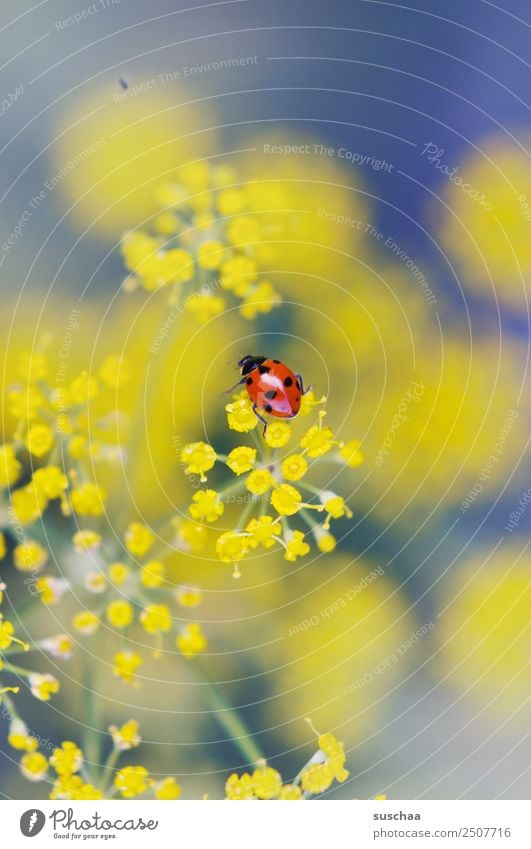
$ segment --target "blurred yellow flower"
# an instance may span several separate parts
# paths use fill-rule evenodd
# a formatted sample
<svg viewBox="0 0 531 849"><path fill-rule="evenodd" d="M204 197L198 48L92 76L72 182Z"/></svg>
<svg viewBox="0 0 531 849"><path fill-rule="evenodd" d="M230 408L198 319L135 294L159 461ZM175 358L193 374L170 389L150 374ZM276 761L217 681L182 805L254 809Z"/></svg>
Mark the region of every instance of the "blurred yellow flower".
<svg viewBox="0 0 531 849"><path fill-rule="evenodd" d="M460 569L452 569L440 595L440 609L436 634L440 645L444 672L448 674L448 680L461 692L466 691L483 706L488 713L506 716L524 706L529 693L529 682L526 670L529 658L528 630L531 593L529 574L531 558L520 542L511 540L502 544L494 553L482 549L460 562Z"/></svg>
<svg viewBox="0 0 531 849"><path fill-rule="evenodd" d="M162 174L168 179L177 172L179 164L198 155L203 148L201 135L193 131L201 126L204 119L197 104L185 104L187 97L182 97L174 91L178 83L172 83L171 93L163 86L151 89L147 95L135 97L128 91L123 92L115 82L112 89L108 85L96 87L88 94L76 97L69 108L63 111L56 133L58 143L53 146L54 170L53 185L66 196L64 201L70 208L70 216L80 230L89 227L99 237L113 242L126 228L136 224L154 211L155 182ZM186 127L186 137L181 138L182 127ZM76 167L68 167L72 161Z"/></svg>
<svg viewBox="0 0 531 849"><path fill-rule="evenodd" d="M529 235L531 216L531 167L527 152L506 136L494 136L480 142L479 149L457 164L461 182L449 181L444 195L448 208L440 217L440 238L445 251L458 264L460 281L467 288L489 300L503 300L514 309L525 309L526 299L530 296L529 279L531 268L531 242ZM437 157L432 155L434 165Z"/></svg>

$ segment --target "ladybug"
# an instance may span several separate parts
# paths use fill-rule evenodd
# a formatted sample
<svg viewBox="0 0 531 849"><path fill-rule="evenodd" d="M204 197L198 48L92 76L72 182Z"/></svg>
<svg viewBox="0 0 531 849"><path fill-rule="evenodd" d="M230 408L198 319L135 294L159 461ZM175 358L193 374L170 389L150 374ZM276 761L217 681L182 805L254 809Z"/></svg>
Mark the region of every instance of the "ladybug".
<svg viewBox="0 0 531 849"><path fill-rule="evenodd" d="M300 410L301 399L312 387L305 389L302 376L292 371L278 359L270 359L263 356L246 355L237 363L241 371L242 378L237 385L243 384L246 388L253 405L253 410L258 418L264 425L264 436L267 428L267 423L260 411L279 418L294 418Z"/></svg>

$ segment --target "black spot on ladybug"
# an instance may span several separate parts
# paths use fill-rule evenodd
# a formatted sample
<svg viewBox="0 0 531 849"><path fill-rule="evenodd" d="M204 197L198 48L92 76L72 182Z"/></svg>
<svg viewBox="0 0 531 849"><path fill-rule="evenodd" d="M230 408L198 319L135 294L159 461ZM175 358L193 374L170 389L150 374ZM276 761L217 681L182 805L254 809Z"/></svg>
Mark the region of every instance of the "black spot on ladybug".
<svg viewBox="0 0 531 849"><path fill-rule="evenodd" d="M270 400L274 399L276 397L277 393L275 390L270 390L265 393L264 397Z"/></svg>
<svg viewBox="0 0 531 849"><path fill-rule="evenodd" d="M280 364L280 360L276 359L275 360L274 358L273 363L278 364Z"/></svg>
<svg viewBox="0 0 531 849"><path fill-rule="evenodd" d="M246 381L247 385L251 385L253 383L253 379L252 377L248 377Z"/></svg>
<svg viewBox="0 0 531 849"><path fill-rule="evenodd" d="M300 401L300 397L298 397L295 399L297 403Z"/></svg>
<svg viewBox="0 0 531 849"><path fill-rule="evenodd" d="M259 365L259 373L261 374L268 373L270 370L270 368L262 365Z"/></svg>
<svg viewBox="0 0 531 849"><path fill-rule="evenodd" d="M267 413L271 413L272 411L272 406L269 404L267 404L264 409Z"/></svg>
<svg viewBox="0 0 531 849"><path fill-rule="evenodd" d="M289 387L293 384L293 380L290 376L286 377L284 381L284 385L285 387Z"/></svg>

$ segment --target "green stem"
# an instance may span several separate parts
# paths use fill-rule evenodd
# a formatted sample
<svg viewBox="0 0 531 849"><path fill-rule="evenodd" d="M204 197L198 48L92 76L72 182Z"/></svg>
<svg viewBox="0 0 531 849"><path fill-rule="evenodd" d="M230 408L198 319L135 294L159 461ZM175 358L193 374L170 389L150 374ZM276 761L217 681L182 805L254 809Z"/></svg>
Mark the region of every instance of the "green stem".
<svg viewBox="0 0 531 849"><path fill-rule="evenodd" d="M20 717L12 700L8 694L5 693L0 696L0 702L3 702L11 718L10 722L14 719L20 720Z"/></svg>
<svg viewBox="0 0 531 849"><path fill-rule="evenodd" d="M86 701L86 719L83 731L83 748L86 760L91 772L94 776L98 775L100 763L100 733L98 729L98 720L96 712L95 694L93 689L94 679L90 662L89 660L85 665L85 684L87 696Z"/></svg>
<svg viewBox="0 0 531 849"><path fill-rule="evenodd" d="M103 792L106 799L110 791L113 783L115 767L121 755L121 752L115 745L109 755L103 767L103 775L104 779Z"/></svg>
<svg viewBox="0 0 531 849"><path fill-rule="evenodd" d="M266 758L254 740L252 734L236 711L225 699L221 694L214 683L209 679L204 669L196 658L194 664L197 676L205 686L205 689L219 725L223 728L249 765L257 765Z"/></svg>
<svg viewBox="0 0 531 849"><path fill-rule="evenodd" d="M30 670L25 669L17 665L12 664L7 658L6 672L13 673L25 678L27 678L32 674Z"/></svg>

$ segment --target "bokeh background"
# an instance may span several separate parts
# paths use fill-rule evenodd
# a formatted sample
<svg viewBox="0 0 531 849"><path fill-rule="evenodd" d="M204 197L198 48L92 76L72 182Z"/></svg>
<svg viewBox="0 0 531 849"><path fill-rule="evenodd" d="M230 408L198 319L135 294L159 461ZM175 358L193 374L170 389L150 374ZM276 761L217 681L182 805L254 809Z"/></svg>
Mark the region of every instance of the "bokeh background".
<svg viewBox="0 0 531 849"><path fill-rule="evenodd" d="M209 4L168 2L24 2L0 12L2 68L0 251L3 396L16 384L19 353L43 344L57 357L72 308L81 311L67 369L73 374L113 353L126 354L134 373L122 403L137 424L127 463L97 471L111 495L108 517L118 533L125 517L152 522L190 494L174 446L199 438L229 446L220 392L235 379L230 363L247 351L270 353L300 365L307 381L329 397L329 418L341 438L360 438L366 463L347 479L353 522L343 522L336 552L292 567L277 554L263 554L236 584L227 568L213 559L175 554L176 580L199 582L205 590L203 605L193 614L208 635L207 669L283 776L293 777L312 752L305 715L346 742L349 779L325 798L527 798L529 793L529 530L529 284L531 268L531 213L529 9L524 0L505 0L503 7L481 0L455 6L435 0L412 2L233 0ZM289 227L268 264L268 277L282 294L283 305L249 323L232 304L204 326L186 314L169 340L163 364L148 349L169 307L164 300L120 291L126 273L119 247L121 236L157 215L156 187L197 159L236 167L243 180L283 187L280 203L264 192L264 208ZM107 633L95 642L81 639L68 663L39 659L43 671L54 665L63 689L49 705L19 696L28 727L41 737L80 739L87 724L101 730L132 715L140 721L151 770L178 775L186 798L221 797L227 775L246 766L178 655L163 658L138 690L126 689L109 674ZM1 725L0 787L6 798L40 797L43 788L21 778ZM34 639L68 625L69 615L39 609L20 616L20 626ZM27 591L9 556L0 565L14 613L25 610ZM87 715L86 687L97 693L97 719ZM352 591L377 566L383 573L360 593ZM426 624L427 632L399 657L400 646ZM351 599L328 617L319 613L342 597ZM296 625L313 616L319 624L290 635ZM14 422L4 412L4 439L10 439ZM11 245L7 238L24 215L20 234ZM91 7L78 23L64 20ZM60 535L61 517L47 521Z"/></svg>

